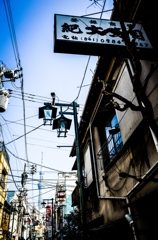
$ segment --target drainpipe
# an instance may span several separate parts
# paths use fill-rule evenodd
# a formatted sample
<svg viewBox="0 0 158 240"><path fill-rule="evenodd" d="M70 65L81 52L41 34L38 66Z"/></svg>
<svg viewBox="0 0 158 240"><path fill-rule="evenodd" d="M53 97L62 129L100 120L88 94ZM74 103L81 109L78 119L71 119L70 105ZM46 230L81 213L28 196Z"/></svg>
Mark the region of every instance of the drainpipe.
<svg viewBox="0 0 158 240"><path fill-rule="evenodd" d="M150 126L149 127L150 131L155 145L156 150L158 153L158 141L155 134L154 133Z"/></svg>
<svg viewBox="0 0 158 240"><path fill-rule="evenodd" d="M136 232L135 227L135 225L133 224L129 225L131 226L134 237L135 240L137 240ZM129 205L128 210L129 213L132 217L131 209ZM126 197L126 203L129 204L129 199L130 198Z"/></svg>
<svg viewBox="0 0 158 240"><path fill-rule="evenodd" d="M98 177L96 165L96 159L94 151L93 136L92 134L91 123L89 123L90 134L91 142L92 156L94 169L95 181L96 183L97 195L100 196L100 191Z"/></svg>

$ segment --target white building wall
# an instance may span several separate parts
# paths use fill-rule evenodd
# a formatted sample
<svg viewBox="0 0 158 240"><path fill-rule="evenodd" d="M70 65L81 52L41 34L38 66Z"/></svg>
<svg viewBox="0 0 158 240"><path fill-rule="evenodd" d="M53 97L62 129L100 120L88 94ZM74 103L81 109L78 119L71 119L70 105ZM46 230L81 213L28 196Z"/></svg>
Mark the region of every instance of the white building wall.
<svg viewBox="0 0 158 240"><path fill-rule="evenodd" d="M65 173L58 173L58 177L57 190L58 192L59 187L62 186L65 190L65 200L63 201L58 201L58 206L64 205L63 206L63 215L68 214L73 210L73 207L71 207L72 203L72 199L71 195L76 186L77 177L77 173L75 172L69 172Z"/></svg>

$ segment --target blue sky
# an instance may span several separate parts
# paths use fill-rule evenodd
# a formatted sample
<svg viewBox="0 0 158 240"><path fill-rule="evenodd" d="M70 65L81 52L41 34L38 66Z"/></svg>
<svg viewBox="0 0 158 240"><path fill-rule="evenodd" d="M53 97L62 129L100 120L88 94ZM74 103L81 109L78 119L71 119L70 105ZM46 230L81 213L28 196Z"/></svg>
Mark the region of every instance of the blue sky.
<svg viewBox="0 0 158 240"><path fill-rule="evenodd" d="M101 11L101 7L94 5L90 6L93 1L85 0L43 0L10 0L11 7L21 63L23 68L24 90L25 93L32 94L49 98L51 92L55 92L60 102L66 101L70 103L77 97L87 63L89 56L85 56L68 54L59 54L53 52L54 44L54 14L60 14L80 16ZM43 126L39 129L27 135L27 143L28 157L29 161L41 164L41 156L43 151L43 165L63 171L70 171L76 158L70 158L69 155L71 148L66 148L58 149L56 145L72 145L74 138L74 127L73 122L67 138L57 138L57 134L53 131L51 126ZM12 96L9 100L7 111L0 115L0 123L2 124L4 139L6 144L15 138L24 134L23 119L23 104L20 98L20 89L16 89L11 83L6 83L4 87L16 91L16 98ZM0 60L5 63L8 69L16 69L16 64L3 1L1 0L0 5L1 39L0 37ZM38 108L43 106L43 103L25 101L26 123L26 132L42 124L42 119L38 119ZM17 156L26 160L24 137L12 143L7 145L8 149ZM92 56L90 60L83 85L89 85L92 79L98 57ZM9 153L11 167L15 176L21 176L20 170L23 170L25 162L15 158ZM82 112L89 88L89 86L82 88L78 99L79 107L78 121ZM37 202L38 191L34 190L32 195L31 187L31 182L26 186L30 190L28 195L31 204L33 195L34 202ZM45 172L44 179L57 179L57 172ZM113 0L107 0L105 6L105 10L110 10L113 6ZM54 190L44 195L44 199L54 197ZM104 19L109 19L111 12L102 14ZM16 190L14 183L9 183L9 190ZM20 80L16 80L15 85L20 88ZM39 173L34 175L35 180L39 178ZM97 14L92 17L99 18L101 14ZM52 189L46 187L44 192ZM34 189L37 189L37 184L34 183ZM15 177L16 182L21 178ZM44 172L50 170L43 168ZM103 6L103 1L98 2ZM52 183L56 184L56 180ZM41 169L38 166L38 171ZM17 122L12 123L8 121ZM66 117L71 118L68 115Z"/></svg>

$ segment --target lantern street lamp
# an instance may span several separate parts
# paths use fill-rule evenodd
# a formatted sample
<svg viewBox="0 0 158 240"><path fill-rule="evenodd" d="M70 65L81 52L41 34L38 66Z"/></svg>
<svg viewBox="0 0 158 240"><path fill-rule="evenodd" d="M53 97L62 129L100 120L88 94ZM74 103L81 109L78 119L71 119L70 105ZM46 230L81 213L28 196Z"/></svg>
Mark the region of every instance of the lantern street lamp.
<svg viewBox="0 0 158 240"><path fill-rule="evenodd" d="M43 118L44 125L52 125L52 121L55 117L56 119L56 114L57 108L52 107L51 104L52 103L44 103L45 106L44 107L40 107L39 110L39 118ZM49 124L45 124L48 122L49 122Z"/></svg>
<svg viewBox="0 0 158 240"><path fill-rule="evenodd" d="M71 121L73 121L69 119L63 116L65 115L61 114L61 117L57 119L56 118L53 122L53 126L52 129L57 129L57 135L58 133L57 137L67 137L66 134L68 129L69 130L71 125Z"/></svg>
<svg viewBox="0 0 158 240"><path fill-rule="evenodd" d="M44 199L42 203L41 202L42 208L45 208L46 202L44 202Z"/></svg>

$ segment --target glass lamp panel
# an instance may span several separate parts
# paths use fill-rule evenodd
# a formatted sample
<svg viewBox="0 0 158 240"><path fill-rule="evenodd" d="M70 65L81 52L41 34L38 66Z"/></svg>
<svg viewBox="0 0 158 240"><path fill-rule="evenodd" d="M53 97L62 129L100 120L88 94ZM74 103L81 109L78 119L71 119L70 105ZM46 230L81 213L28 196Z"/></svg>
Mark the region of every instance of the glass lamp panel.
<svg viewBox="0 0 158 240"><path fill-rule="evenodd" d="M52 118L52 110L48 109L44 109L44 118L47 120L51 120Z"/></svg>

